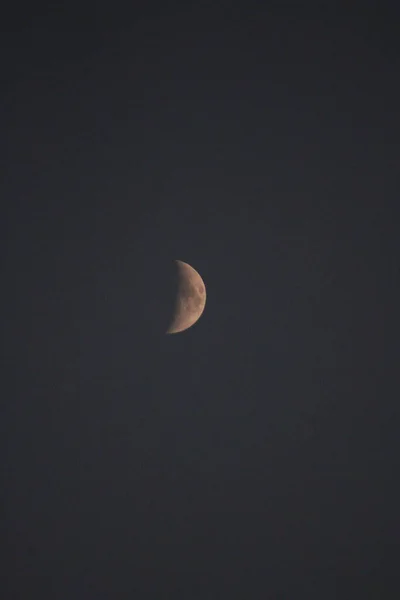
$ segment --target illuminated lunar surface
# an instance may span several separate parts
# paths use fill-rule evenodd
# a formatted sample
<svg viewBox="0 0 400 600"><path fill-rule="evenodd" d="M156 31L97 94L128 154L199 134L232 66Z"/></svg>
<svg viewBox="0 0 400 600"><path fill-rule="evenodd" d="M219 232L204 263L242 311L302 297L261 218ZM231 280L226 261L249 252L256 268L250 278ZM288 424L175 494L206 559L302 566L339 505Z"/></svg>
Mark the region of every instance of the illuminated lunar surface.
<svg viewBox="0 0 400 600"><path fill-rule="evenodd" d="M181 332L191 327L200 317L203 313L206 301L206 291L204 283L198 272L188 264L178 260L177 264L179 272L178 285L178 289L174 313L171 323L167 331L169 334Z"/></svg>

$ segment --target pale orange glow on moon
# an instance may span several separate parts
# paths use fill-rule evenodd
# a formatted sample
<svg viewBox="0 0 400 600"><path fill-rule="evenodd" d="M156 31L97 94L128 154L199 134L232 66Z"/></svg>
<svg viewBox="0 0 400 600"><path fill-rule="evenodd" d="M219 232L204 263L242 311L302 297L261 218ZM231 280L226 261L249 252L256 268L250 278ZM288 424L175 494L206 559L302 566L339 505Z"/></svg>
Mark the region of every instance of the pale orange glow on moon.
<svg viewBox="0 0 400 600"><path fill-rule="evenodd" d="M203 280L197 271L187 263L177 260L177 264L179 271L179 279L178 290L174 314L172 321L166 333L178 333L187 329L197 322L204 310L206 301L206 289Z"/></svg>

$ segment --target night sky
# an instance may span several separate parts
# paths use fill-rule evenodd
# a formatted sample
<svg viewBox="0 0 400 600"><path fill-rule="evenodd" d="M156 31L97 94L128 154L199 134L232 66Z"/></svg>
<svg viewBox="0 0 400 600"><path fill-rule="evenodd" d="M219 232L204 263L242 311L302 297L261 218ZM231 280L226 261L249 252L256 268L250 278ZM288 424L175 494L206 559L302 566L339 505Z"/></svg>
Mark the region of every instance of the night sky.
<svg viewBox="0 0 400 600"><path fill-rule="evenodd" d="M400 56L398 38L400 13L366 1L358 13L353 6L335 3L233 2L167 2L92 10L35 3L27 13L17 6L1 17L1 195L3 388L0 412L2 515L1 538L7 557L1 568L1 599L101 600L107 599L249 600L399 598L400 499L398 477L400 464L398 360L399 242ZM189 263L201 274L207 289L207 307L197 324L181 334L167 335L176 293L175 259Z"/></svg>

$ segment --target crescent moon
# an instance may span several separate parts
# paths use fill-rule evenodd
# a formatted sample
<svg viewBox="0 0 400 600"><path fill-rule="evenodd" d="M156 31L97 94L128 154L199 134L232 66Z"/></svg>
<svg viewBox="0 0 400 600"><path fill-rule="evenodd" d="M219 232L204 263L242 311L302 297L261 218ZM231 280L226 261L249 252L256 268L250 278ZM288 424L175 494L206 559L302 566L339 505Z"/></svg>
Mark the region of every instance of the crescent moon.
<svg viewBox="0 0 400 600"><path fill-rule="evenodd" d="M178 272L178 289L173 318L171 323L166 333L172 334L181 332L187 329L197 322L204 310L206 299L206 289L203 280L197 271L187 263L177 260Z"/></svg>

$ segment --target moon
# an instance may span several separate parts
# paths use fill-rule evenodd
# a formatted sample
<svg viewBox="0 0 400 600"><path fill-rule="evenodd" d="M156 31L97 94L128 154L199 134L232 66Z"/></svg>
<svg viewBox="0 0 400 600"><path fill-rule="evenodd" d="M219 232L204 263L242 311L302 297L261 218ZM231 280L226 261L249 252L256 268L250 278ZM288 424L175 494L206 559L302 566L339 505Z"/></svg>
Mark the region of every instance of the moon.
<svg viewBox="0 0 400 600"><path fill-rule="evenodd" d="M178 288L177 295L173 317L170 325L167 330L166 334L178 333L187 329L197 322L204 310L206 299L206 289L203 280L197 271L187 263L177 260L178 274Z"/></svg>

